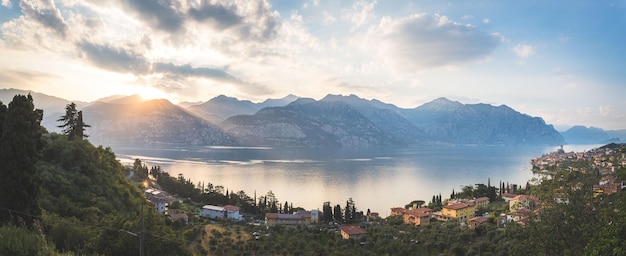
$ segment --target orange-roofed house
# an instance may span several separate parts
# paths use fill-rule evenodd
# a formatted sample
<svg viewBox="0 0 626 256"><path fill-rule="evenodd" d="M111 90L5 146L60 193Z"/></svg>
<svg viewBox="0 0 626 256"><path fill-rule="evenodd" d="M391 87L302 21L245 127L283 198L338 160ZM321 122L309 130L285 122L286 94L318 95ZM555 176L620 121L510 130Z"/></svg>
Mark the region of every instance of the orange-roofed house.
<svg viewBox="0 0 626 256"><path fill-rule="evenodd" d="M464 203L456 203L448 205L442 207L442 215L438 216L439 220L446 221L453 219L458 219L462 221L467 221L475 215L476 205L471 205Z"/></svg>
<svg viewBox="0 0 626 256"><path fill-rule="evenodd" d="M403 216L404 222L406 224L413 224L417 226L422 225L426 225L430 224L430 221L433 215L432 209L428 208L416 208L418 209L406 210Z"/></svg>
<svg viewBox="0 0 626 256"><path fill-rule="evenodd" d="M358 239L367 234L367 231L362 228L358 226L341 226L340 229L342 238L345 239Z"/></svg>

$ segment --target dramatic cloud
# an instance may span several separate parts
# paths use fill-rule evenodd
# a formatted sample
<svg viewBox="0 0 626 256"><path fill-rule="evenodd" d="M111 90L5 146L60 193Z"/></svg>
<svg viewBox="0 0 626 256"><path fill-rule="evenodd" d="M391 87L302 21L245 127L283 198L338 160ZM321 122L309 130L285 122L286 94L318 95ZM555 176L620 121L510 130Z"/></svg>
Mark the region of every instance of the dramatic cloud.
<svg viewBox="0 0 626 256"><path fill-rule="evenodd" d="M142 0L118 0L119 5L125 10L132 12L135 17L152 29L180 37L192 36L186 33L192 25L207 25L217 31L233 30L237 40L266 41L275 37L280 24L277 19L278 13L272 11L271 6L266 0L255 0L236 2L224 0L213 1L203 0L197 2L177 0L146 1Z"/></svg>
<svg viewBox="0 0 626 256"><path fill-rule="evenodd" d="M412 72L420 70L464 63L480 59L489 55L500 44L500 39L498 35L486 33L473 26L456 23L448 20L447 16L420 14L396 20L384 18L381 22L376 32L382 34L383 46L383 52L395 65L397 69L406 72Z"/></svg>
<svg viewBox="0 0 626 256"><path fill-rule="evenodd" d="M160 73L165 73L170 75L174 75L181 78L188 77L196 77L205 78L238 84L242 83L240 80L224 71L219 69L209 68L203 67L195 68L188 64L184 65L175 65L171 63L155 63L153 66L153 72Z"/></svg>
<svg viewBox="0 0 626 256"><path fill-rule="evenodd" d="M129 73L137 75L142 75L147 74L150 70L150 65L145 57L131 49L95 43L84 40L77 43L77 46L85 59L92 64L103 69L121 73Z"/></svg>
<svg viewBox="0 0 626 256"><path fill-rule="evenodd" d="M226 29L240 24L242 23L244 18L237 14L236 6L225 6L218 3L213 4L205 0L198 4L200 5L196 8L193 7L188 10L190 16L194 19L199 22L210 21L214 26L220 30Z"/></svg>
<svg viewBox="0 0 626 256"><path fill-rule="evenodd" d="M53 31L55 31L58 36L65 38L68 34L68 29L67 25L63 19L60 12L56 7L52 0L42 0L40 1L26 0L20 2L20 6L25 16L32 19L36 21L43 26Z"/></svg>
<svg viewBox="0 0 626 256"><path fill-rule="evenodd" d="M156 1L134 0L120 0L118 2L131 11L141 20L152 28L170 33L177 33L184 29L184 13L180 12L181 4L178 0L162 0Z"/></svg>

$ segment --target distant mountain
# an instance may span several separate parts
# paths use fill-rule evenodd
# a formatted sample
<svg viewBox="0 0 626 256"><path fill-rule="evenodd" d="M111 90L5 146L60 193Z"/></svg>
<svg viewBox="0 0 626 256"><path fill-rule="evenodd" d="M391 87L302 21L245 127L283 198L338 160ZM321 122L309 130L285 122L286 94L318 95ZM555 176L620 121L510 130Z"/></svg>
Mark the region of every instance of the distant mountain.
<svg viewBox="0 0 626 256"><path fill-rule="evenodd" d="M321 102L344 102L354 108L377 126L377 128L390 137L395 141L407 143L418 143L432 140L431 138L409 121L398 113L400 109L394 105L381 102L377 100L368 100L360 98L355 95L344 96L340 95L328 95L319 101Z"/></svg>
<svg viewBox="0 0 626 256"><path fill-rule="evenodd" d="M444 98L440 98L411 109L405 109L373 99L369 100L353 95L328 95L319 101L290 95L281 99L268 99L260 104L221 95L201 104L194 105L187 108L175 105L166 100L143 100L138 95L124 96L117 95L98 100L90 105L86 103L77 103L84 114L85 122L92 126L87 131L91 141L98 144L151 145L157 144L180 145L221 145L225 146L244 145L255 146L266 145L270 146L339 147L365 147L444 144L451 145L565 145L563 137L539 117L532 117L518 112L505 105L495 106L484 104L464 104ZM60 117L69 101L33 92L36 107L44 109L44 126L53 131L58 131L56 119ZM12 89L0 90L0 100L7 103L16 94L25 94L29 92ZM608 138L621 137L626 132L622 131L606 131Z"/></svg>
<svg viewBox="0 0 626 256"><path fill-rule="evenodd" d="M416 108L399 110L402 115L433 139L438 142L453 144L502 145L561 145L565 143L563 138L551 125L547 125L542 118L529 116L518 112L505 105L495 106L484 104L464 104L444 98L439 98Z"/></svg>
<svg viewBox="0 0 626 256"><path fill-rule="evenodd" d="M278 146L295 146L366 147L398 144L402 142L395 140L383 132L371 121L356 109L342 101L332 102L312 101L308 99L299 99L284 107L274 107L264 108L254 115L241 115L232 117L224 121L223 127L232 134L242 139L248 144Z"/></svg>
<svg viewBox="0 0 626 256"><path fill-rule="evenodd" d="M230 117L238 115L250 115L255 113L261 109L267 107L284 106L297 99L298 97L293 95L289 95L281 99L268 99L261 103L255 103L245 100L239 100L236 98L220 95L204 103L187 107L189 110L208 121L212 123L218 123Z"/></svg>
<svg viewBox="0 0 626 256"><path fill-rule="evenodd" d="M85 122L91 125L87 132L93 142L104 145L119 144L130 145L134 144L139 146L155 144L194 145L239 145L238 141L227 134L218 127L207 123L196 117L180 107L173 104L166 100L150 100L137 103L123 104L118 104L102 102L97 102L83 110Z"/></svg>
<svg viewBox="0 0 626 256"><path fill-rule="evenodd" d="M71 103L71 101L41 93L11 88L12 89L0 89L0 101L7 105L11 102L14 96L18 94L25 95L31 94L35 103L35 107L44 111L44 116L41 124L51 132L60 132L61 128L56 127L61 124L56 121L63 115L65 114L65 108L67 104ZM74 101L80 108L85 107L88 103L78 101Z"/></svg>
<svg viewBox="0 0 626 256"><path fill-rule="evenodd" d="M613 142L617 142L626 141L626 130L604 130L600 128L592 127L578 126L574 126L566 131L561 133L567 143L572 144L604 144Z"/></svg>

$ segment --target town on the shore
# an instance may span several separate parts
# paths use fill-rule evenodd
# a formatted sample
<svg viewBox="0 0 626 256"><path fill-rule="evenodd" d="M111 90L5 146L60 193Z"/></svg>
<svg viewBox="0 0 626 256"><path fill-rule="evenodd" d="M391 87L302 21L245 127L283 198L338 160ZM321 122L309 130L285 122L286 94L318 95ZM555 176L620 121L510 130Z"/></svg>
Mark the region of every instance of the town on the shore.
<svg viewBox="0 0 626 256"><path fill-rule="evenodd" d="M512 222L523 227L530 221L538 221L538 215L549 199L559 203L568 204L570 199L557 191L552 191L552 198L543 198L529 193L531 184L527 183L525 187L501 182L499 188L492 187L488 182L487 186L477 183L476 187L466 186L461 192L455 193L454 190L449 198L442 200L440 194L435 196L427 205L425 201L417 200L404 206L391 207L388 217L401 219L406 225L423 226L438 222L457 221L459 225L474 229L487 222L494 222L501 228ZM274 211L263 213L242 212L241 207L229 204L219 205L203 205L186 212L181 210L180 204L185 204L186 200L154 187L144 188L144 194L158 212L172 221L187 224L190 219L204 219L214 221L228 221L241 222L245 221L251 225L264 226L268 229L278 226L291 226L332 225L336 226L343 239L358 239L367 233L367 223L383 221L378 212L356 212L353 201L351 208L342 209L338 204L340 217L334 212L316 209L308 210L286 206L275 207ZM583 152L565 152L562 146L554 152L545 154L530 161L537 180L544 179L554 179L560 167L565 166L571 172L594 172L599 180L591 187L581 187L580 183L570 184L573 189L593 190L593 198L623 192L626 188L625 181L617 178L616 170L626 167L626 144L611 143L602 147ZM341 221L342 210L350 220ZM259 234L254 234L255 239L259 239ZM256 204L256 194L253 202ZM328 202L323 205L327 207Z"/></svg>

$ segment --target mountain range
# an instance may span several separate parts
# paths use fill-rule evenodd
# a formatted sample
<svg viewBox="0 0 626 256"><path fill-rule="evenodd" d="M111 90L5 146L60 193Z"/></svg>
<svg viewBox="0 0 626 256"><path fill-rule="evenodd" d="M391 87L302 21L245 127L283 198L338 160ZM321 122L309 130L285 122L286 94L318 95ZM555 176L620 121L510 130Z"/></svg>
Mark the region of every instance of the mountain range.
<svg viewBox="0 0 626 256"><path fill-rule="evenodd" d="M414 145L566 145L566 140L550 125L546 124L542 118L523 114L505 105L495 106L484 104L464 104L444 98L439 98L415 108L401 108L375 99L369 100L353 95L329 95L319 100L289 95L281 99L268 99L260 104L221 95L203 103L187 103L186 107L174 104L166 100L145 100L135 96L112 96L90 103L76 103L84 113L85 122L92 126L86 131L92 142L105 145L182 145L262 146L315 147L366 147ZM44 126L53 131L58 131L56 119L63 114L65 106L69 101L31 91L37 107L44 109ZM14 94L26 94L30 92L4 88L0 93L0 101L8 103Z"/></svg>

